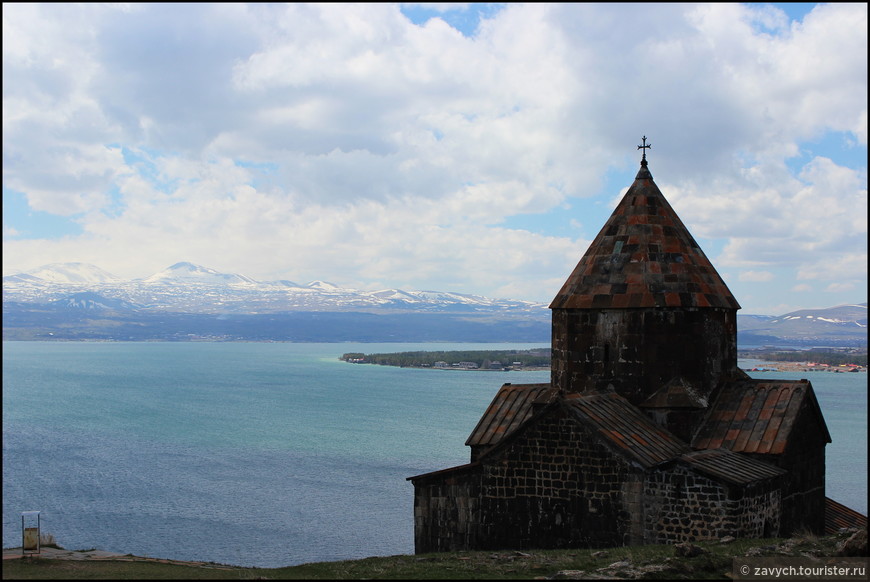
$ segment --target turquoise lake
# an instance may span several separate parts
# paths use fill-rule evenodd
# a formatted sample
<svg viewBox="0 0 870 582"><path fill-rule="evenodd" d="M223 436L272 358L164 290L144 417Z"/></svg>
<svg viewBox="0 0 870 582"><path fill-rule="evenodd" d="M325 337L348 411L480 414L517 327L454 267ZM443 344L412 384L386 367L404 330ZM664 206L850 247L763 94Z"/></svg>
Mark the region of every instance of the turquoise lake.
<svg viewBox="0 0 870 582"><path fill-rule="evenodd" d="M3 342L3 547L21 546L21 511L41 510L42 528L68 549L91 548L165 558L270 567L413 552L413 488L406 477L467 463L470 453L464 442L502 383L548 382L549 372L423 370L348 364L337 359L345 352L394 352L416 350L525 349L543 344L383 344ZM789 379L811 379L834 442L827 446L827 496L867 514L867 374L764 372L752 376Z"/></svg>

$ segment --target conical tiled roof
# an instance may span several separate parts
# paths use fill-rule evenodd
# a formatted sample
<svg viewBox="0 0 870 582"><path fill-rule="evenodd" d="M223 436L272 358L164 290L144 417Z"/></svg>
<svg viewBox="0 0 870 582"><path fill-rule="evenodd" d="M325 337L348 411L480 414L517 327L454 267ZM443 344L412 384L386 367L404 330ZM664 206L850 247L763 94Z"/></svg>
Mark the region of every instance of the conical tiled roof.
<svg viewBox="0 0 870 582"><path fill-rule="evenodd" d="M655 184L644 159L635 180L550 305L551 309L686 307L740 309L739 305L717 272Z"/></svg>

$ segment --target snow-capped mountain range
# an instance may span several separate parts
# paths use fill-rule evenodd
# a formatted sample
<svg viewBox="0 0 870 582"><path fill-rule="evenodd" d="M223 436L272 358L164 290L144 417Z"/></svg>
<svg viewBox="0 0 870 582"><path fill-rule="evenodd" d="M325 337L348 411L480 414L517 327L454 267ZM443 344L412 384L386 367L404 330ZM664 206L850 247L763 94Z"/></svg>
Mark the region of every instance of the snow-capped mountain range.
<svg viewBox="0 0 870 582"><path fill-rule="evenodd" d="M180 262L146 278L125 281L93 265L85 263L59 263L47 265L25 272L3 277L3 302L34 303L48 303L65 300L79 293L94 293L108 300L120 301L129 308L194 313L259 313L297 311L389 310L442 311L530 311L548 315L546 304L515 300L493 299L476 295L447 292L389 289L370 291L343 288L328 282L317 281L301 284L286 280L258 281L240 274L228 274L188 262ZM91 305L100 305L91 298Z"/></svg>
<svg viewBox="0 0 870 582"><path fill-rule="evenodd" d="M169 284L182 282L191 283L201 283L213 285L256 284L256 280L237 274L227 274L218 272L213 269L204 267L187 262L181 262L173 265L168 268L142 280L143 283L165 283Z"/></svg>
<svg viewBox="0 0 870 582"><path fill-rule="evenodd" d="M9 282L50 283L97 284L117 282L122 280L94 265L84 263L57 263L42 266L26 272L4 278L4 287L8 278Z"/></svg>
<svg viewBox="0 0 870 582"><path fill-rule="evenodd" d="M551 317L547 304L450 292L385 289L373 291L350 289L319 280L301 284L286 280L258 281L242 275L225 273L182 261L143 279L124 280L88 263L58 263L3 277L3 339L213 340L350 341L549 341ZM867 346L867 303L826 308L801 310L775 317L738 313L738 345Z"/></svg>
<svg viewBox="0 0 870 582"><path fill-rule="evenodd" d="M766 337L774 338L791 337L795 338L799 337L806 341L816 340L821 345L825 345L825 340L832 338L852 338L863 341L864 346L867 342L867 303L843 305L821 309L802 309L778 316L738 315L738 328L745 334L752 334L760 340Z"/></svg>

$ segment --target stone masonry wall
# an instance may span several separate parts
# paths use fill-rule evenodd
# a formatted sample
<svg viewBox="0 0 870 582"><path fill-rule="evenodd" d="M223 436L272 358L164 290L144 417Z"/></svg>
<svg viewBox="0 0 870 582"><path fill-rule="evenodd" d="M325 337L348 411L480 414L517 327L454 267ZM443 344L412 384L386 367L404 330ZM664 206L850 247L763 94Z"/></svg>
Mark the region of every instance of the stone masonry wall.
<svg viewBox="0 0 870 582"><path fill-rule="evenodd" d="M819 426L814 422L809 422L810 411L802 409L799 414L786 451L779 455L749 455L758 459L775 465L789 471L783 480L781 534L786 536L804 529L821 535L824 531L825 497L825 474L826 468L825 447Z"/></svg>
<svg viewBox="0 0 870 582"><path fill-rule="evenodd" d="M478 529L477 521L480 491L480 472L478 466L477 470L467 470L425 478L415 484L414 508L415 538L415 553L422 553L465 550L475 547Z"/></svg>
<svg viewBox="0 0 870 582"><path fill-rule="evenodd" d="M795 418L786 449L782 454L748 454L748 456L774 465L789 472L782 479L780 535L787 536L805 529L818 535L824 534L825 518L825 474L826 470L825 449L825 437L820 420L808 397L803 403Z"/></svg>
<svg viewBox="0 0 870 582"><path fill-rule="evenodd" d="M552 309L552 383L566 393L605 389L609 383L631 403L637 405L672 379L679 377L690 383L704 396L709 396L723 377L732 374L737 369L736 310L707 308L655 309Z"/></svg>
<svg viewBox="0 0 870 582"><path fill-rule="evenodd" d="M770 481L747 487L728 485L710 479L682 465L672 465L666 468L653 470L648 473L644 483L644 543L651 544L677 543L691 541L718 539L725 536L746 537L761 537L766 533L779 531L780 491Z"/></svg>
<svg viewBox="0 0 870 582"><path fill-rule="evenodd" d="M716 481L679 462L644 471L607 447L597 434L560 409L556 408L525 426L502 447L483 455L478 463L420 478L415 481L415 548L417 553L464 550L609 547L627 545L674 543L727 537L763 537L780 535L782 500L779 480L769 480L742 487Z"/></svg>
<svg viewBox="0 0 870 582"><path fill-rule="evenodd" d="M783 498L782 535L790 535L804 529L820 535L824 532L825 498L825 476L826 466L824 445L810 444L803 448L790 443L793 448L790 454L784 455L782 466L790 472L786 475L783 490Z"/></svg>
<svg viewBox="0 0 870 582"><path fill-rule="evenodd" d="M638 472L602 445L596 436L559 410L533 424L496 458L484 459L480 507L481 533L488 541L480 549L519 548L602 547L629 543L631 535L631 516L627 509L624 488L625 483L638 480Z"/></svg>
<svg viewBox="0 0 870 582"><path fill-rule="evenodd" d="M770 481L753 485L744 489L742 498L735 501L734 509L739 517L739 536L760 538L777 537L781 535L781 512L782 504L781 489L772 487Z"/></svg>
<svg viewBox="0 0 870 582"><path fill-rule="evenodd" d="M716 538L726 535L737 535L738 525L725 509L728 505L728 493L725 487L679 465L670 465L667 469L653 470L648 474L644 484L645 518L645 544L663 544Z"/></svg>

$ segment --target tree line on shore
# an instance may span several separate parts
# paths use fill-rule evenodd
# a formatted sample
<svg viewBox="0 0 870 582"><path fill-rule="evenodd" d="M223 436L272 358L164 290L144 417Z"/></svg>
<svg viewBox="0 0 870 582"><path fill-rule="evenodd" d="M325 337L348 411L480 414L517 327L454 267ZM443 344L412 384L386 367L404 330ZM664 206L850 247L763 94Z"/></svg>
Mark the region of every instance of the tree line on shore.
<svg viewBox="0 0 870 582"><path fill-rule="evenodd" d="M415 351L392 353L377 353L367 354L359 352L344 353L340 359L352 363L366 363L402 367L468 367L469 362L480 369L490 369L494 366L499 367L549 367L551 362L551 348L537 348L526 350L470 350L448 351ZM867 353L854 350L845 351L825 349L802 350L755 349L738 351L738 357L785 362L812 362L834 366L845 364L854 364L867 367Z"/></svg>
<svg viewBox="0 0 870 582"><path fill-rule="evenodd" d="M738 351L738 357L781 362L811 362L833 366L838 366L842 364L852 364L867 367L867 357L866 348L862 353L856 350L840 350L836 351L827 349L811 350L793 350L758 349L754 350Z"/></svg>
<svg viewBox="0 0 870 582"><path fill-rule="evenodd" d="M551 351L548 347L529 350L489 350L467 351L417 351L393 353L383 353L367 354L355 352L343 354L340 359L352 363L367 363L403 367L452 367L472 363L479 369L489 369L493 366L504 367L550 367Z"/></svg>

